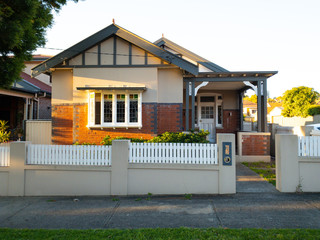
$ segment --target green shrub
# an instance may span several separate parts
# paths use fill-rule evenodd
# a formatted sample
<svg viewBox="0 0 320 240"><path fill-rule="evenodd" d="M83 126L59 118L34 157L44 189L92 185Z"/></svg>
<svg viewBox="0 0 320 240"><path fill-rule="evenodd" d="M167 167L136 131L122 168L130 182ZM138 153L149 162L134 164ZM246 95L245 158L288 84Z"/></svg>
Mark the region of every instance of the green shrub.
<svg viewBox="0 0 320 240"><path fill-rule="evenodd" d="M4 120L0 120L0 143L3 143L9 141L10 136L11 132L6 130L10 127L7 124L8 122Z"/></svg>
<svg viewBox="0 0 320 240"><path fill-rule="evenodd" d="M130 140L132 142L140 143L148 141L145 139L134 138L120 137L120 136L115 138L111 138L108 134L107 136L105 136L101 142L102 145L112 145L112 141L115 140Z"/></svg>
<svg viewBox="0 0 320 240"><path fill-rule="evenodd" d="M153 143L206 143L210 142L206 140L206 136L210 134L208 133L210 132L201 130L201 131L196 133L196 132L187 133L177 132L166 132L148 141L148 142Z"/></svg>
<svg viewBox="0 0 320 240"><path fill-rule="evenodd" d="M312 107L311 105L309 109L308 107L307 113L308 111L308 115L314 116L315 115L319 115L320 113L320 106L318 105L312 105Z"/></svg>

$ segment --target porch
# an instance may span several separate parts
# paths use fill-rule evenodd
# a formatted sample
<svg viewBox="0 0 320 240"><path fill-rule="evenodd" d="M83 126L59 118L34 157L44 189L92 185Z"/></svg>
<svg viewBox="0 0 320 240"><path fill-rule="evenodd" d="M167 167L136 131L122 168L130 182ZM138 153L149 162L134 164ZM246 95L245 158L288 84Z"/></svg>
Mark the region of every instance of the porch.
<svg viewBox="0 0 320 240"><path fill-rule="evenodd" d="M239 131L243 131L243 112L242 114L244 92L249 89L254 90L257 96L257 118L258 132L267 132L267 79L277 73L275 70L268 72L203 72L196 76L192 75L184 75L184 100L183 107L184 111L183 118L184 130L190 130L201 129L210 131L209 139L212 143L216 141L216 133L235 133Z"/></svg>

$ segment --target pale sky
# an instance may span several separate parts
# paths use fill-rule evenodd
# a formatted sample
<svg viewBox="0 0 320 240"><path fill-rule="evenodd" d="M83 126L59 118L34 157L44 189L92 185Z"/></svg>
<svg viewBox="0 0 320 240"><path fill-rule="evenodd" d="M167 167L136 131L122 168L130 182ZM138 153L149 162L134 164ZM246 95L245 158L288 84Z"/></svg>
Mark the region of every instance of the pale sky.
<svg viewBox="0 0 320 240"><path fill-rule="evenodd" d="M52 28L48 30L46 48L66 49L111 24L113 17L118 25L152 42L160 38L163 32L165 37L195 53L231 71L280 71L277 75L269 79L268 84L269 95L273 97L282 95L284 91L299 86L310 86L320 93L320 0L191 0L164 0L160 1L146 0L89 0L81 1L77 3L69 2L55 17L55 22ZM46 49L38 49L37 53L54 55L60 52Z"/></svg>

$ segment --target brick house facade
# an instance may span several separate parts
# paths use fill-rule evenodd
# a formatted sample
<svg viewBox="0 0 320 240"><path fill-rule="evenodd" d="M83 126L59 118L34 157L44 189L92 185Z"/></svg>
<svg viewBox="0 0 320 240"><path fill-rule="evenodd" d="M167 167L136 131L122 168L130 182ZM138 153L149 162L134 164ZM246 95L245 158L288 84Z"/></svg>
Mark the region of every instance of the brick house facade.
<svg viewBox="0 0 320 240"><path fill-rule="evenodd" d="M249 86L244 82L251 80L250 85L257 85L257 81L262 81L275 74L271 72L260 73L256 72L231 72L199 56L164 38L152 43L114 24L105 28L59 54L33 68L33 76L43 73L51 75L52 83L52 138L54 144L68 144L89 142L99 144L106 135L113 137L119 136L149 139L167 131L174 132L195 129L209 130L210 141L215 141L215 133L235 133L241 129L242 115L242 94Z"/></svg>

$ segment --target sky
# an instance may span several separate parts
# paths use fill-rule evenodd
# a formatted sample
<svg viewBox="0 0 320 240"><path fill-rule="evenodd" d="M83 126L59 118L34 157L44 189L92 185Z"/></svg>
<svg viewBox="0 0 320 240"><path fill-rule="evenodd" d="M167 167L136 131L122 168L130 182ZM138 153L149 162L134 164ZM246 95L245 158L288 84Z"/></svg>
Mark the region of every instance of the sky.
<svg viewBox="0 0 320 240"><path fill-rule="evenodd" d="M268 90L270 98L280 96L286 91L294 87L303 86L311 87L320 93L320 0L180 0L164 0L160 1L146 0L118 0L114 1L106 0L79 0L79 3L68 2L59 13L54 14L54 24L47 32L47 42L45 48L39 48L35 53L56 55L62 50L52 50L48 48L66 49L111 24L114 18L116 24L152 42L157 41L164 33L165 37L195 53L231 71L278 71L278 74L268 79Z"/></svg>

